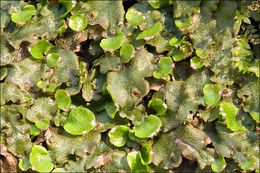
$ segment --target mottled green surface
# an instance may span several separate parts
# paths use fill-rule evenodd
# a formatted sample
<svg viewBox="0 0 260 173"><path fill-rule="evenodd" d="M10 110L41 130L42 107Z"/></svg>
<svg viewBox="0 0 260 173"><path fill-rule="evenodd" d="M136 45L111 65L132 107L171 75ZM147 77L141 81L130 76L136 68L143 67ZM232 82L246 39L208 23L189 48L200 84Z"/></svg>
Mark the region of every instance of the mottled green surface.
<svg viewBox="0 0 260 173"><path fill-rule="evenodd" d="M259 37L260 6L258 0L238 1L222 1L218 0L208 1L157 0L131 1L97 1L93 0L75 1L1 1L1 59L0 63L1 147L7 151L1 152L1 172L18 172L22 171L53 172L204 172L233 172L251 171L259 172L259 123L260 117L259 94L259 70L260 66Z"/></svg>

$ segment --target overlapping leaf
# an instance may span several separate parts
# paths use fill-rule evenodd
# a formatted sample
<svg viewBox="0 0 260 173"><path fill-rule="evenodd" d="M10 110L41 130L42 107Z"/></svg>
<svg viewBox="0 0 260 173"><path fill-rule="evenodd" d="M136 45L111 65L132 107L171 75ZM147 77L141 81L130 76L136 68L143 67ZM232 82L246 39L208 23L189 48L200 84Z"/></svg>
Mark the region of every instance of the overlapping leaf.
<svg viewBox="0 0 260 173"><path fill-rule="evenodd" d="M259 6L256 1L181 1L159 0L137 1L67 1L63 0L55 1L1 1L1 46L0 83L1 91L1 145L6 145L8 151L1 153L1 161L5 167L9 167L8 155L20 161L15 163L19 171L56 172L190 172L212 172L259 171L259 106L259 32L257 27Z"/></svg>

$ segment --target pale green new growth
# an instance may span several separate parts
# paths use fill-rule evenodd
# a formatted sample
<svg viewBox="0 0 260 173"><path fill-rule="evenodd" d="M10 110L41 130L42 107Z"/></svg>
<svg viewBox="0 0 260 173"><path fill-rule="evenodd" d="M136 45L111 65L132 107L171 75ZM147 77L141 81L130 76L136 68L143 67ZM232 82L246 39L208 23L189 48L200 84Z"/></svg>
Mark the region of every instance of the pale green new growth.
<svg viewBox="0 0 260 173"><path fill-rule="evenodd" d="M208 53L208 51L203 51L199 49L198 48L195 52L198 57L202 57L201 56L205 57Z"/></svg>
<svg viewBox="0 0 260 173"><path fill-rule="evenodd" d="M183 51L182 50L178 50L173 56L174 57L172 57L175 62L178 62L185 59L185 56Z"/></svg>
<svg viewBox="0 0 260 173"><path fill-rule="evenodd" d="M126 19L128 22L129 23L134 26L139 26L137 25L141 22L142 18L142 13L132 8L128 10L126 14Z"/></svg>
<svg viewBox="0 0 260 173"><path fill-rule="evenodd" d="M60 59L59 55L55 53L51 53L53 54L48 54L47 57L47 63L49 66L50 67L54 67L59 63Z"/></svg>
<svg viewBox="0 0 260 173"><path fill-rule="evenodd" d="M110 142L114 145L118 147L122 147L125 144L128 137L128 132L130 128L128 126L124 125L118 125L120 126L116 126L111 129L108 134Z"/></svg>
<svg viewBox="0 0 260 173"><path fill-rule="evenodd" d="M142 145L142 147L140 151L142 158L141 156L141 161L143 165L147 165L150 164L151 160L152 162L152 152L151 141L150 143L146 143Z"/></svg>
<svg viewBox="0 0 260 173"><path fill-rule="evenodd" d="M36 85L37 85L37 87L41 89L45 92L45 91L48 92L53 92L58 86L58 85L54 83L50 84L49 84L46 82L42 81L38 81Z"/></svg>
<svg viewBox="0 0 260 173"><path fill-rule="evenodd" d="M32 150L30 156L30 164L37 170L35 171L42 172L50 172L53 168L54 166L51 159L50 158L48 153L46 149L43 147L39 145L34 145L32 148Z"/></svg>
<svg viewBox="0 0 260 173"><path fill-rule="evenodd" d="M55 94L55 98L58 108L61 109L65 110L68 109L71 103L71 99L70 97L65 90L61 89L59 89Z"/></svg>
<svg viewBox="0 0 260 173"><path fill-rule="evenodd" d="M225 120L226 118L226 121L227 127L233 131L245 130L245 128L238 123L236 119L236 116L238 111L236 107L237 106L235 106L231 103L227 102L223 102L221 103L220 104L220 113Z"/></svg>
<svg viewBox="0 0 260 173"><path fill-rule="evenodd" d="M30 128L30 134L34 136L36 136L40 134L40 129L34 124L32 124Z"/></svg>
<svg viewBox="0 0 260 173"><path fill-rule="evenodd" d="M61 20L59 23L59 28L58 33L61 34L65 32L66 31L68 27L66 22L64 21L66 20Z"/></svg>
<svg viewBox="0 0 260 173"><path fill-rule="evenodd" d="M88 133L90 131L96 126L95 117L94 113L88 109L80 106L81 107L77 107L71 110L64 126L64 129L69 133L73 135L80 135Z"/></svg>
<svg viewBox="0 0 260 173"><path fill-rule="evenodd" d="M160 59L158 65L159 65L159 69L158 71L153 73L153 76L158 79L162 78L163 77L167 77L167 76L172 70L172 62L173 64L171 57L162 57L164 58Z"/></svg>
<svg viewBox="0 0 260 173"><path fill-rule="evenodd" d="M29 157L28 156L24 156L20 161L18 165L21 170L23 171L27 171L29 168L30 164Z"/></svg>
<svg viewBox="0 0 260 173"><path fill-rule="evenodd" d="M50 123L49 120L41 120L43 121L39 121L35 122L36 127L40 129L45 129L45 130L49 127Z"/></svg>
<svg viewBox="0 0 260 173"><path fill-rule="evenodd" d="M249 170L249 171L253 169L254 168L254 164L255 160L253 158L249 158L248 160L241 165L241 169L245 170Z"/></svg>
<svg viewBox="0 0 260 173"><path fill-rule="evenodd" d="M114 102L110 102L106 104L105 109L107 113L111 119L115 119L114 118L117 112L117 109Z"/></svg>
<svg viewBox="0 0 260 173"><path fill-rule="evenodd" d="M122 62L126 63L130 61L132 56L133 56L134 50L134 49L133 45L129 44L127 44L123 45L120 49L120 55L122 59Z"/></svg>
<svg viewBox="0 0 260 173"><path fill-rule="evenodd" d="M219 157L214 159L214 162L211 166L212 170L215 172L220 172L225 169L226 166L225 159L223 156L219 156Z"/></svg>
<svg viewBox="0 0 260 173"><path fill-rule="evenodd" d="M30 48L29 47L29 51L33 57L33 58L38 59L43 59L45 53L46 53L51 49L51 45L46 38L42 38L37 44Z"/></svg>
<svg viewBox="0 0 260 173"><path fill-rule="evenodd" d="M191 59L190 58L191 67L194 69L199 69L203 67L205 63L204 61L196 56L194 57Z"/></svg>
<svg viewBox="0 0 260 173"><path fill-rule="evenodd" d="M219 92L223 87L222 85L206 84L203 89L204 97L203 96L204 102L208 105L212 105L210 106L217 104L221 98L221 94L220 96Z"/></svg>
<svg viewBox="0 0 260 173"><path fill-rule="evenodd" d="M100 45L104 50L116 50L120 48L122 46L126 39L124 35L124 33L120 32L114 37L109 38L105 39L102 39Z"/></svg>
<svg viewBox="0 0 260 173"><path fill-rule="evenodd" d="M174 46L178 44L180 41L179 42L178 38L174 37L170 39L169 44L170 46Z"/></svg>
<svg viewBox="0 0 260 173"><path fill-rule="evenodd" d="M251 113L252 118L256 121L260 121L260 113Z"/></svg>
<svg viewBox="0 0 260 173"><path fill-rule="evenodd" d="M259 136L260 110L259 101L259 78L260 69L259 48L260 39L259 31L260 11L259 0L242 1L209 0L134 0L43 0L7 1L3 0L0 5L1 21L0 95L1 129L1 172L70 172L159 172L259 172L260 163Z"/></svg>
<svg viewBox="0 0 260 173"><path fill-rule="evenodd" d="M165 113L167 109L167 106L161 99L157 98L153 98L149 101L148 106L148 108L153 109L151 110L155 111L156 114L154 115L161 115Z"/></svg>
<svg viewBox="0 0 260 173"><path fill-rule="evenodd" d="M54 173L62 173L65 172L63 173L68 172L63 168L56 168L51 172Z"/></svg>
<svg viewBox="0 0 260 173"><path fill-rule="evenodd" d="M8 68L6 67L1 67L0 70L0 80L2 80L7 76L8 72Z"/></svg>
<svg viewBox="0 0 260 173"><path fill-rule="evenodd" d="M68 24L71 29L75 31L81 31L85 29L88 23L84 16L79 14L78 15L74 15L70 17L69 22L69 24Z"/></svg>
<svg viewBox="0 0 260 173"><path fill-rule="evenodd" d="M145 30L136 37L136 40L140 40L143 39L148 40L154 38L155 35L162 31L162 24L159 22L157 22L157 23L152 26L152 27Z"/></svg>
<svg viewBox="0 0 260 173"><path fill-rule="evenodd" d="M188 27L191 23L191 18L189 17L188 19L186 18L179 19L175 20L175 25L179 28L184 28Z"/></svg>
<svg viewBox="0 0 260 173"><path fill-rule="evenodd" d="M140 138L148 138L152 137L158 133L162 124L160 119L157 116L151 115L149 116L139 125L135 126L134 130L135 136L139 137Z"/></svg>
<svg viewBox="0 0 260 173"><path fill-rule="evenodd" d="M234 26L233 27L235 35L237 35L239 33L240 27L242 23L243 22L249 24L251 24L251 22L249 18L248 17L250 16L245 16L241 14L240 13L237 9L236 14L237 15L233 18L237 20L234 22Z"/></svg>
<svg viewBox="0 0 260 173"><path fill-rule="evenodd" d="M48 86L46 89L47 92L52 92L59 86L57 84L53 83L49 85Z"/></svg>
<svg viewBox="0 0 260 173"><path fill-rule="evenodd" d="M63 4L64 5L65 5L67 12L66 10L66 14L65 12L64 14L60 16L60 17L64 18L62 17L66 17L66 16L76 5L76 0L68 0L70 1L66 0L59 0L59 3Z"/></svg>
<svg viewBox="0 0 260 173"><path fill-rule="evenodd" d="M12 14L11 18L13 22L18 23L25 22L31 19L32 16L36 14L36 8L32 5L27 5L20 11Z"/></svg>
<svg viewBox="0 0 260 173"><path fill-rule="evenodd" d="M143 165L141 159L142 161L142 157L140 151L136 152L138 151L134 151L129 153L128 152L127 158L127 162L133 173L134 172L148 172L150 171L150 167L147 165Z"/></svg>
<svg viewBox="0 0 260 173"><path fill-rule="evenodd" d="M38 83L36 84L38 88L43 89L45 88L45 83L42 81L38 81L40 82L36 82Z"/></svg>
<svg viewBox="0 0 260 173"><path fill-rule="evenodd" d="M158 9L165 6L169 5L170 1L168 0L148 0L148 2L153 8Z"/></svg>

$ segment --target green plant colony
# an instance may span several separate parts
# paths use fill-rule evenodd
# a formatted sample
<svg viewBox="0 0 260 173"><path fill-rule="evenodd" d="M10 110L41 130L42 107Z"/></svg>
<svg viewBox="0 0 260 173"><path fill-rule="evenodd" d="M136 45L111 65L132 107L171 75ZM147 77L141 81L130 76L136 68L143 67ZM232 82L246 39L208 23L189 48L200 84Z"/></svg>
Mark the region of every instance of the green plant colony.
<svg viewBox="0 0 260 173"><path fill-rule="evenodd" d="M152 172L187 171L185 172L210 172L259 171L259 55L259 34L260 8L259 1L222 1L218 0L206 1L199 0L193 1L162 0L134 1L99 1L37 0L28 2L18 1L1 1L1 135L1 147L7 148L5 154L1 153L7 161L2 169L8 171L67 172Z"/></svg>

